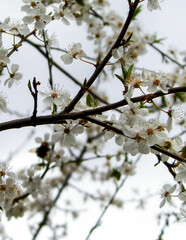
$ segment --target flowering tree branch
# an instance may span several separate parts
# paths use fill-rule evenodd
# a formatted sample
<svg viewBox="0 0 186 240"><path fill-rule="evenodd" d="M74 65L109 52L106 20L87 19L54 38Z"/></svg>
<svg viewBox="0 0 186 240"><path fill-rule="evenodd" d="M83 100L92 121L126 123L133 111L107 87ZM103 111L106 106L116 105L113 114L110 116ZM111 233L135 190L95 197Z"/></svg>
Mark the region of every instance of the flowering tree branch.
<svg viewBox="0 0 186 240"><path fill-rule="evenodd" d="M85 116L89 116L97 114L101 114L104 112L120 107L127 105L128 105L127 101L125 99L115 103L100 107L89 110L85 110L81 112L64 113L60 113L55 115L37 116L34 120L30 118L25 118L9 121L2 123L0 123L0 131L4 131L9 129L20 128L31 126L36 126L48 124L52 124L63 123L65 120L70 119L76 119L81 118ZM131 98L131 101L135 103L143 101L150 101L155 98L169 94L177 93L186 91L186 87L176 87L178 88L173 88L168 90L168 93L164 93L160 91L159 91L153 94L149 94L138 97Z"/></svg>
<svg viewBox="0 0 186 240"><path fill-rule="evenodd" d="M113 9L109 9L109 0L85 0L64 1L58 0L24 0L21 9L25 15L20 21L14 21L10 16L0 23L0 111L3 115L0 125L0 129L4 152L4 143L12 154L8 154L7 161L0 161L0 209L3 210L2 217L11 218L23 217L26 212L32 220L31 227L33 229L31 239L36 239L45 225L49 229L53 239L61 239L67 232L68 219L60 218L60 225L57 218L58 210L75 218L83 211L75 210L70 193L75 189L84 199L84 204L88 204L86 200L98 200L103 203L108 200L106 206L102 209L96 222L87 235L87 240L100 224L103 217L112 204L120 208L124 199L115 199L118 192L123 186L127 178L136 174L137 167L136 163L140 157L144 157L151 153L159 159L155 166L165 165L167 171L173 178L175 184L163 184L160 194L161 199L160 208L172 202L174 197L179 201L180 213L186 218L185 200L186 148L184 140L185 127L184 108L186 87L185 83L186 75L183 65L154 45L162 40L155 40L154 35L144 33L137 18L142 10L141 5L146 3L148 11L161 10L159 0L129 0L125 2L127 11L126 15L119 16ZM15 173L7 162L13 159L12 165L17 165L15 154L21 149L16 147L16 143L20 139L10 139L9 130L34 126L34 134L29 134L22 147L28 142L31 146L28 151L32 154L33 161L19 161L24 167ZM18 69L23 69L27 59L20 59L16 53L25 43L38 51L34 52L44 57L46 62L47 71L36 65L27 71L28 79L34 79L27 85ZM148 45L161 54L166 63L170 61L177 65L176 71L164 73L147 69L143 61L139 61L141 68L137 67L139 58L146 54ZM67 36L71 21L76 22L78 29L78 39L86 35L86 39L91 45L79 42L72 42L65 48L64 44L60 48L56 33L49 34L53 28L48 28L49 23L58 24L57 29ZM29 97L28 87L33 99L33 109L28 109L31 113L27 116L10 106L18 106L19 102L20 83ZM100 185L97 193L80 186L88 175L92 181L104 183ZM105 185L114 183L116 188L113 194L105 190ZM121 96L119 101L109 103L112 92ZM57 76L53 70L58 70L65 75L64 84ZM68 84L69 80L81 88L76 92ZM93 66L93 74L84 70L87 64ZM140 206L144 206L146 195L141 198ZM80 70L84 76L80 81L77 74ZM40 216L40 222L36 225L34 220ZM54 209L56 214L55 219L51 216ZM129 203L137 198L129 197ZM144 173L147 166L142 163ZM7 238L6 234L2 232L2 238ZM29 47L26 55L30 58ZM72 65L75 60L80 65ZM17 83L18 87L14 93L14 87ZM115 88L116 84L120 84L121 88ZM159 237L163 236L164 226ZM71 64L69 71L65 66ZM63 201L58 201L61 197L63 192ZM42 79L41 85L36 79ZM43 124L43 128L35 128ZM14 134L22 133L14 130ZM62 28L64 23L68 28ZM68 187L69 192L63 191ZM82 36L80 30L83 26ZM12 151L14 144L16 149ZM180 56L185 54L184 50Z"/></svg>
<svg viewBox="0 0 186 240"><path fill-rule="evenodd" d="M114 44L110 50L101 62L96 68L94 72L90 78L83 86L74 98L66 108L65 106L65 111L64 109L63 113L67 113L73 110L73 109L77 103L87 91L94 82L105 66L108 62L112 55L112 50L120 46L121 42L125 35L132 19L134 13L140 1L141 0L135 0L135 2L134 3L130 5L128 16L120 33L117 39Z"/></svg>
<svg viewBox="0 0 186 240"><path fill-rule="evenodd" d="M53 60L52 62L53 66L54 66L65 75L70 79L76 84L81 87L82 87L82 85L79 81L63 68L55 61ZM27 39L26 42L30 44L32 46L37 49L39 53L47 58L48 55L42 50L40 45L33 43L31 40ZM95 93L89 89L88 90L88 91L90 94L101 102L105 104L107 104L107 102Z"/></svg>

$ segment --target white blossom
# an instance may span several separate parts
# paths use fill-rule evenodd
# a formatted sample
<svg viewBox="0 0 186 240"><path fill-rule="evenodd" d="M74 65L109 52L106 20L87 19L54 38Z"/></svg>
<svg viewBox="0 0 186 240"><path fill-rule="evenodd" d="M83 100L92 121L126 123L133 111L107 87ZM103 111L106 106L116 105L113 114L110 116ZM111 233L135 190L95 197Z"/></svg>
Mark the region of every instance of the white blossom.
<svg viewBox="0 0 186 240"><path fill-rule="evenodd" d="M184 181L186 184L186 164L182 163L176 168L177 175L176 173L176 175L175 180L178 181Z"/></svg>
<svg viewBox="0 0 186 240"><path fill-rule="evenodd" d="M128 162L125 162L119 169L121 173L127 176L131 175L129 176L135 175L136 171L135 172L136 167L135 164L132 164Z"/></svg>
<svg viewBox="0 0 186 240"><path fill-rule="evenodd" d="M149 11L157 10L157 9L161 10L161 8L159 4L158 0L148 0L147 7Z"/></svg>
<svg viewBox="0 0 186 240"><path fill-rule="evenodd" d="M41 182L41 178L37 175L35 166L33 165L27 170L27 174L21 176L22 182L23 180L22 185L22 187L25 188L27 193L29 193L35 198L39 195L37 194L42 194Z"/></svg>
<svg viewBox="0 0 186 240"><path fill-rule="evenodd" d="M2 161L1 163L0 161L0 177L3 178L1 177L6 177L7 175L7 177L15 179L16 178L15 173L11 171L11 168L7 162Z"/></svg>
<svg viewBox="0 0 186 240"><path fill-rule="evenodd" d="M23 23L18 19L13 19L12 22L9 16L8 18L6 18L1 27L2 27L2 29L9 32L13 34L17 34L26 35L29 33L29 29L27 25Z"/></svg>
<svg viewBox="0 0 186 240"><path fill-rule="evenodd" d="M46 9L43 5L39 5L38 8L34 9L33 9L29 11L27 16L23 17L23 20L25 24L30 24L34 22L35 23L35 27L36 29L41 30L45 28L46 24L48 24L52 19L50 15L46 14Z"/></svg>
<svg viewBox="0 0 186 240"><path fill-rule="evenodd" d="M69 48L65 54L61 56L61 60L65 63L63 64L71 64L73 61L73 59L80 59L86 55L84 51L81 49L82 47L81 43L75 43L71 45L70 44Z"/></svg>
<svg viewBox="0 0 186 240"><path fill-rule="evenodd" d="M55 12L54 15L54 19L61 19L62 22L66 25L70 25L69 19L70 20L74 20L75 18L74 16L68 8L66 8L64 9L62 4L60 4L59 7L53 6L54 12Z"/></svg>
<svg viewBox="0 0 186 240"><path fill-rule="evenodd" d="M48 108L52 108L54 104L55 105L61 108L61 111L64 110L65 106L70 102L70 94L68 90L59 89L59 86L54 84L53 89L49 90L50 91L42 92L40 91L41 96L45 97L44 98L43 101L47 109Z"/></svg>
<svg viewBox="0 0 186 240"><path fill-rule="evenodd" d="M10 63L10 60L8 56L7 58L8 52L8 50L3 48L0 48L0 64L3 63L8 64L6 63Z"/></svg>
<svg viewBox="0 0 186 240"><path fill-rule="evenodd" d="M168 91L168 79L164 73L159 73L159 74L154 72L149 75L146 75L146 77L144 72L144 80L142 84L142 86L147 86L147 91L150 93L154 93L159 90L163 92L163 93L167 93Z"/></svg>
<svg viewBox="0 0 186 240"><path fill-rule="evenodd" d="M180 211L183 217L186 219L186 207L184 206L180 208Z"/></svg>
<svg viewBox="0 0 186 240"><path fill-rule="evenodd" d="M11 66L11 70L10 77L5 81L4 85L8 84L8 87L11 88L14 82L15 83L19 83L19 81L22 77L22 74L18 72L17 72L19 68L19 65L17 64L12 64Z"/></svg>
<svg viewBox="0 0 186 240"><path fill-rule="evenodd" d="M97 0L93 0L92 4L94 4L92 5L99 9L103 9L102 8L110 6L110 2L109 4L108 0L101 0L103 1Z"/></svg>
<svg viewBox="0 0 186 240"><path fill-rule="evenodd" d="M123 46L118 47L120 48L114 49L112 51L112 55L117 61L115 62L119 67L121 62L122 63L127 67L131 66L134 62L133 61L125 50Z"/></svg>
<svg viewBox="0 0 186 240"><path fill-rule="evenodd" d="M160 195L162 199L161 203L160 204L160 208L161 208L166 204L164 203L169 202L170 204L172 196L171 194L176 190L176 185L171 186L170 184L165 184L162 189Z"/></svg>
<svg viewBox="0 0 186 240"><path fill-rule="evenodd" d="M58 47L59 45L59 40L58 42L57 37L55 33L54 33L50 36L49 37L47 31L45 31L44 35L45 33L45 40L48 52L50 52L50 48L53 46Z"/></svg>
<svg viewBox="0 0 186 240"><path fill-rule="evenodd" d="M7 110L7 102L5 97L3 93L0 91L0 110L5 113Z"/></svg>
<svg viewBox="0 0 186 240"><path fill-rule="evenodd" d="M5 209L5 207L10 206L11 203L16 196L17 196L19 189L17 182L16 183L16 178L14 173L10 171L10 169L9 165L5 162L0 162L0 207Z"/></svg>
<svg viewBox="0 0 186 240"><path fill-rule="evenodd" d="M79 124L78 125L78 121L72 121L64 125L54 125L54 132L52 136L52 141L54 142L58 142L63 146L74 146L76 142L75 137L77 135L83 133L84 129L84 127Z"/></svg>

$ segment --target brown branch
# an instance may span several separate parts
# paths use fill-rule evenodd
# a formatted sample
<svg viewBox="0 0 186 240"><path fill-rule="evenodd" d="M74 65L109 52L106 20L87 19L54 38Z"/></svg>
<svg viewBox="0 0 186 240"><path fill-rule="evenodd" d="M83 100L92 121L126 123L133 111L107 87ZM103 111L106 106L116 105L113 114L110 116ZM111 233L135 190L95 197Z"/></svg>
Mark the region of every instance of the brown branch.
<svg viewBox="0 0 186 240"><path fill-rule="evenodd" d="M32 119L31 117L19 119L14 120L1 123L0 124L0 131L3 131L16 128L20 128L32 126L36 126L50 124L54 124L65 123L65 120L70 119L78 119L82 118L86 116L89 116L97 114L101 114L104 112L115 109L122 106L128 105L127 101L125 99L114 103L104 106L92 109L79 112L68 113L62 114L61 113L54 115L48 115L35 117L35 119ZM169 89L167 94L160 91L157 92L153 94L148 94L148 95L131 98L131 101L135 103L140 102L146 100L150 101L151 100L158 97L180 92L186 92L186 86L182 86L184 87L180 87Z"/></svg>
<svg viewBox="0 0 186 240"><path fill-rule="evenodd" d="M31 118L34 119L36 118L37 113L38 97L38 91L37 86L41 84L40 83L39 80L37 83L35 76L32 83L34 90L32 90L32 88L30 80L29 79L28 87L30 91L32 96L33 96L34 102L34 107L33 114Z"/></svg>

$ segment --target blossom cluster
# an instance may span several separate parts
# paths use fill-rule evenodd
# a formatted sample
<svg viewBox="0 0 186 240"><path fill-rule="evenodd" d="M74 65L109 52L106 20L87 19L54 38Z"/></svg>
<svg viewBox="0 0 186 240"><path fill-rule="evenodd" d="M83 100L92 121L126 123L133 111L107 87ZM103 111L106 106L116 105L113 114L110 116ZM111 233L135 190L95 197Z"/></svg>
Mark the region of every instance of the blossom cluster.
<svg viewBox="0 0 186 240"><path fill-rule="evenodd" d="M19 186L16 180L16 176L14 172L12 172L10 167L9 167L8 163L4 162L0 162L0 206L1 210L4 209L9 209L14 199L18 196L19 190Z"/></svg>

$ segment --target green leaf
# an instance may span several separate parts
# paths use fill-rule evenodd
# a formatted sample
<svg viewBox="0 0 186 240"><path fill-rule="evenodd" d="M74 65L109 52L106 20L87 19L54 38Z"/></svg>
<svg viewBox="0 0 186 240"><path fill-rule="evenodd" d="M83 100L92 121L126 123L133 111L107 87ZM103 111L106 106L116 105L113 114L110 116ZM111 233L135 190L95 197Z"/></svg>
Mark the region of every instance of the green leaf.
<svg viewBox="0 0 186 240"><path fill-rule="evenodd" d="M128 77L130 77L132 72L133 66L135 65L131 65L128 70Z"/></svg>
<svg viewBox="0 0 186 240"><path fill-rule="evenodd" d="M128 70L125 68L123 63L121 63L122 72L123 74L123 78L126 79L131 76L132 70L134 65L131 65L128 69Z"/></svg>
<svg viewBox="0 0 186 240"><path fill-rule="evenodd" d="M153 43L155 43L162 44L162 42L167 38L161 38L157 39L156 33L154 36Z"/></svg>
<svg viewBox="0 0 186 240"><path fill-rule="evenodd" d="M86 97L86 102L87 106L91 107L92 105L92 100L93 102L91 95L88 93Z"/></svg>
<svg viewBox="0 0 186 240"><path fill-rule="evenodd" d="M90 96L92 95L88 93L86 97L86 102L87 106L92 107L97 107L98 106L98 102L92 98L94 97Z"/></svg>
<svg viewBox="0 0 186 240"><path fill-rule="evenodd" d="M133 42L131 39L133 35L133 31L129 36L125 42L125 44L131 42Z"/></svg>
<svg viewBox="0 0 186 240"><path fill-rule="evenodd" d="M136 20L137 15L142 11L142 6L138 6L135 10L132 17L132 20Z"/></svg>
<svg viewBox="0 0 186 240"><path fill-rule="evenodd" d="M127 72L126 68L125 68L123 63L121 63L122 73L123 73L123 77L125 80L128 76L127 77Z"/></svg>
<svg viewBox="0 0 186 240"><path fill-rule="evenodd" d="M176 104L177 100L180 100L181 102L185 102L184 94L185 95L184 93L175 93L174 96L174 101Z"/></svg>
<svg viewBox="0 0 186 240"><path fill-rule="evenodd" d="M81 6L85 6L84 0L75 0L77 4L79 4Z"/></svg>
<svg viewBox="0 0 186 240"><path fill-rule="evenodd" d="M30 91L31 92L32 92L32 88L30 80L28 81L28 85L27 85Z"/></svg>
<svg viewBox="0 0 186 240"><path fill-rule="evenodd" d="M115 75L124 85L124 79L120 76L116 74Z"/></svg>

